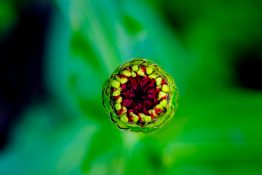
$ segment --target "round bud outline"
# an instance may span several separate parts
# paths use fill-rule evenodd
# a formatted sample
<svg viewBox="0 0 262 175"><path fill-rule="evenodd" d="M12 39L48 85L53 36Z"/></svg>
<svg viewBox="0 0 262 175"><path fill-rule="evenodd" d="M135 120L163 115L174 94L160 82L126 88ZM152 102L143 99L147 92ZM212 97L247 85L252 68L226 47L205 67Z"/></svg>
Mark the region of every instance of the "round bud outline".
<svg viewBox="0 0 262 175"><path fill-rule="evenodd" d="M171 119L176 111L178 106L178 90L173 77L166 72L159 66L151 61L147 59L141 58L136 58L121 65L112 73L110 77L105 83L102 90L103 106L105 107L106 111L110 116L112 121L120 128L137 132L142 132L146 133L151 132L161 127L165 123ZM141 66L145 66L147 68L149 67L154 69L153 71L149 70L151 77L154 78L160 77L166 80L166 84L169 89L168 99L165 100L167 101L162 103L165 105L165 112L157 116L155 120L150 121L141 126L135 123L128 122L127 115L121 118L116 112L115 104L112 103L112 97L113 95L111 89L112 85L119 89L119 84L115 82L117 76L124 70L123 74L127 77L133 77L132 71L131 73L126 71L125 72L126 68L134 67L137 73L142 70L137 69ZM139 76L143 76L143 72L139 72ZM113 92L117 95L119 95L119 92ZM165 91L167 91L166 87L164 87ZM144 73L148 72L146 70ZM119 109L119 106L116 107ZM161 88L163 89L163 85Z"/></svg>

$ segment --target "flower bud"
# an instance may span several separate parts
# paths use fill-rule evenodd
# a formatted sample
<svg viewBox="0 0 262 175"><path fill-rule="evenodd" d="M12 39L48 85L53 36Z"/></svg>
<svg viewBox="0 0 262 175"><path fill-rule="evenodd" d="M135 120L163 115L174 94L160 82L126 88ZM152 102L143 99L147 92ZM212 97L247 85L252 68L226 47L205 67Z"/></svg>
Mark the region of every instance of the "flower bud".
<svg viewBox="0 0 262 175"><path fill-rule="evenodd" d="M178 106L178 92L173 78L160 67L150 61L143 59L134 59L134 60L127 62L119 67L110 77L106 82L103 88L103 103L106 110L110 115L112 120L119 128L139 132L151 132L159 128L167 121L171 119Z"/></svg>

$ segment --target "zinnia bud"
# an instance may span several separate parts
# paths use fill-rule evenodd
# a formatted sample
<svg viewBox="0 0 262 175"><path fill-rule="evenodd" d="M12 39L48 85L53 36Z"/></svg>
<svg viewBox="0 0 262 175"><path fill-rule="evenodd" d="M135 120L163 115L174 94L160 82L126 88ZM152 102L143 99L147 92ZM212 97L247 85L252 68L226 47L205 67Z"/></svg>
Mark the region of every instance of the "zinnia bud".
<svg viewBox="0 0 262 175"><path fill-rule="evenodd" d="M103 105L114 123L116 123L119 128L140 132L150 132L157 129L168 120L171 119L178 106L178 92L173 78L160 67L150 61L143 59L134 59L118 67L116 71L112 73L110 77L106 82L103 88Z"/></svg>

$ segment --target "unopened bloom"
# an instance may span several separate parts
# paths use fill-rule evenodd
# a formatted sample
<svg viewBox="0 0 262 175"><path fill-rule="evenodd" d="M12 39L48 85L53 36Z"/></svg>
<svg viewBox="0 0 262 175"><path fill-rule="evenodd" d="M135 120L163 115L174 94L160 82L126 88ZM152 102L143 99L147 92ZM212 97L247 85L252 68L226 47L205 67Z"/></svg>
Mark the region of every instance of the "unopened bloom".
<svg viewBox="0 0 262 175"><path fill-rule="evenodd" d="M144 132L150 132L158 128L168 120L171 119L177 108L178 102L178 92L173 78L161 68L157 65L145 59L135 59L120 66L110 77L106 82L103 88L103 103L106 110L109 114L113 122L116 123L119 128L133 131Z"/></svg>

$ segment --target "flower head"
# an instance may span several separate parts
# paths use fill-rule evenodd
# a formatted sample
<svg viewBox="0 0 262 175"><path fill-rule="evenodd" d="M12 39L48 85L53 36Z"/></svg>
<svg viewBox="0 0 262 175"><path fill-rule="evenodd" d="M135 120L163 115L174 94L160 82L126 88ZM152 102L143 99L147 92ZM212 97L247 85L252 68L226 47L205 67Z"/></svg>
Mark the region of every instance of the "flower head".
<svg viewBox="0 0 262 175"><path fill-rule="evenodd" d="M177 107L178 101L178 92L173 78L157 65L145 59L135 59L120 66L110 77L106 82L103 88L103 103L113 122L117 124L119 128L142 132L150 132L160 127L164 123L172 117Z"/></svg>

